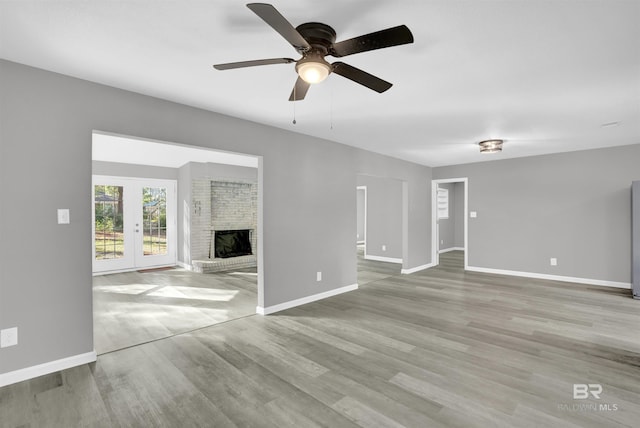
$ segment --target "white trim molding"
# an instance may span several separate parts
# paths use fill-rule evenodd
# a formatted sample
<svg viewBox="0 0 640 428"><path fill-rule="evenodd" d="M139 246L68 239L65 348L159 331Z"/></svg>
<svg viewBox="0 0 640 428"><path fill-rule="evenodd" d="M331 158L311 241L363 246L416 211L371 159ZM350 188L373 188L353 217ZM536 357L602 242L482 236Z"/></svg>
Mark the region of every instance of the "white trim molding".
<svg viewBox="0 0 640 428"><path fill-rule="evenodd" d="M394 258L378 256L369 255L365 255L364 258L367 260L377 261L393 263L397 263L402 264L403 260L399 258Z"/></svg>
<svg viewBox="0 0 640 428"><path fill-rule="evenodd" d="M466 270L468 271L513 276L547 280L555 281L568 282L583 284L627 289L631 289L631 285L630 283L591 279L547 274L506 270L489 268L475 267L469 266Z"/></svg>
<svg viewBox="0 0 640 428"><path fill-rule="evenodd" d="M415 267L414 268L404 269L401 270L401 274L410 274L431 268L435 266L435 263L430 263L428 264L427 264Z"/></svg>
<svg viewBox="0 0 640 428"><path fill-rule="evenodd" d="M449 252L454 251L462 251L466 250L462 247L450 247L452 248L438 250L440 254Z"/></svg>
<svg viewBox="0 0 640 428"><path fill-rule="evenodd" d="M95 350L94 351L65 358L25 368L2 374L0 374L0 387L2 387L34 378L59 371L89 363L95 362L97 359L97 354Z"/></svg>
<svg viewBox="0 0 640 428"><path fill-rule="evenodd" d="M193 266L184 262L180 261L177 261L176 264L177 266L189 271L193 271Z"/></svg>
<svg viewBox="0 0 640 428"><path fill-rule="evenodd" d="M331 297L337 295L356 290L359 288L357 283L313 295L267 307L256 306L256 313L260 315L267 315L316 301Z"/></svg>

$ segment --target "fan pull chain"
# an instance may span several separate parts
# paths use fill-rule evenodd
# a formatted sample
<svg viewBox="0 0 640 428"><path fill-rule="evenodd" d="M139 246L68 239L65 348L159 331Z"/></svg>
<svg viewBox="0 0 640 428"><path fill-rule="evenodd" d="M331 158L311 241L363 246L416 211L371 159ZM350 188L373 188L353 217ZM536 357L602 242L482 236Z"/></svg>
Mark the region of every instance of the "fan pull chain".
<svg viewBox="0 0 640 428"><path fill-rule="evenodd" d="M331 84L330 89L330 130L333 130L333 87Z"/></svg>
<svg viewBox="0 0 640 428"><path fill-rule="evenodd" d="M296 88L297 84L295 84L293 90L293 102L292 100L293 108L293 120L292 122L295 126L297 122L296 121Z"/></svg>

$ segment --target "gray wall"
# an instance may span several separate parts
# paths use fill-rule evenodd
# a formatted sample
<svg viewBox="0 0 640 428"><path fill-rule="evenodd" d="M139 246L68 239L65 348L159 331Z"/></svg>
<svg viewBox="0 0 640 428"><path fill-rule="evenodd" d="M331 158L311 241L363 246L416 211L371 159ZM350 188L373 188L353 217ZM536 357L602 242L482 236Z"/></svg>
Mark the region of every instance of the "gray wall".
<svg viewBox="0 0 640 428"><path fill-rule="evenodd" d="M367 186L367 230L366 255L399 259L403 259L403 224L403 203L402 182L398 180L371 176L358 175L357 180L358 186ZM386 251L382 250L382 245L386 245Z"/></svg>
<svg viewBox="0 0 640 428"><path fill-rule="evenodd" d="M356 238L357 242L364 242L365 238L365 201L365 189L357 189L357 207L356 211L357 215L357 221Z"/></svg>
<svg viewBox="0 0 640 428"><path fill-rule="evenodd" d="M157 179L178 180L178 168L173 168L152 166L121 163L100 161L93 160L92 163L92 173L95 175L126 177L147 178Z"/></svg>
<svg viewBox="0 0 640 428"><path fill-rule="evenodd" d="M402 228L403 244L403 269L408 269L425 266L432 262L431 247L431 191L432 169L421 165L405 162L363 150L355 150L354 155L354 161L356 174L391 178L402 181L403 196L402 201L403 230ZM355 198L352 202L355 211Z"/></svg>
<svg viewBox="0 0 640 428"><path fill-rule="evenodd" d="M630 187L632 181L639 178L640 144L606 149L592 150L435 168L433 172L434 179L468 177L469 211L477 211L477 218L469 218L468 241L469 266L630 283L631 213ZM558 266L550 266L550 257L558 258Z"/></svg>
<svg viewBox="0 0 640 428"><path fill-rule="evenodd" d="M406 255L403 267L410 268L430 263L430 168L319 139L85 81L0 60L0 181L3 189L0 222L0 328L19 327L19 346L0 349L0 374L93 351L91 249L91 136L93 130L262 156L264 264L260 267L265 290L259 290L258 304L267 307L357 283L356 254L352 245L356 231L356 174L372 174L406 180L406 197L403 201L403 215L407 217L404 244ZM56 208L70 208L71 225L56 225ZM38 242L37 268L34 268L33 242ZM33 205L35 190L39 209L24 209ZM316 282L316 271L323 271L323 282Z"/></svg>
<svg viewBox="0 0 640 428"><path fill-rule="evenodd" d="M632 222L632 250L633 270L632 274L633 288L633 297L640 300L640 181L634 181L632 185L633 193L632 199L633 207L632 213L633 217Z"/></svg>

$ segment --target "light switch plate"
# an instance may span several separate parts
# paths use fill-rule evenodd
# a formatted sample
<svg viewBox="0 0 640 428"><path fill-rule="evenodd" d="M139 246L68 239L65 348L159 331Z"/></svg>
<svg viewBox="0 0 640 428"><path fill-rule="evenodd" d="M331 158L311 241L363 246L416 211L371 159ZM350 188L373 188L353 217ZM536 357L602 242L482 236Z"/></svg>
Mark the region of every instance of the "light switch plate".
<svg viewBox="0 0 640 428"><path fill-rule="evenodd" d="M319 283L322 279L322 272L317 272L317 280Z"/></svg>
<svg viewBox="0 0 640 428"><path fill-rule="evenodd" d="M69 224L70 222L70 214L69 209L59 209L57 210L58 224Z"/></svg>
<svg viewBox="0 0 640 428"><path fill-rule="evenodd" d="M4 348L17 345L18 341L18 331L17 327L0 330L0 348Z"/></svg>

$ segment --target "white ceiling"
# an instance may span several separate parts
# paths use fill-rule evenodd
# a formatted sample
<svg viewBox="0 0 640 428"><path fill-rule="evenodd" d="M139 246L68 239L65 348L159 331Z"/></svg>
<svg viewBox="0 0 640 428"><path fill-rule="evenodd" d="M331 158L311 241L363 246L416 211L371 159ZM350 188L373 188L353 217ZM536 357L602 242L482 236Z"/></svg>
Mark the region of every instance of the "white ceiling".
<svg viewBox="0 0 640 428"><path fill-rule="evenodd" d="M640 1L594 0L438 0L370 0L338 1L282 0L272 3L294 25L314 20L334 26L340 40L405 23L413 32L416 43L346 57L341 60L394 83L391 89L381 95L334 74L311 90L304 101L293 103L287 101L296 77L292 63L217 72L211 65L217 63L276 57L297 57L294 49L241 2L230 0L202 1L59 1L1 0L0 5L0 57L57 72L387 154L431 166L640 143ZM505 138L504 152L496 155L480 155L476 142L490 138ZM616 121L618 126L601 126ZM292 124L295 104L296 125Z"/></svg>

